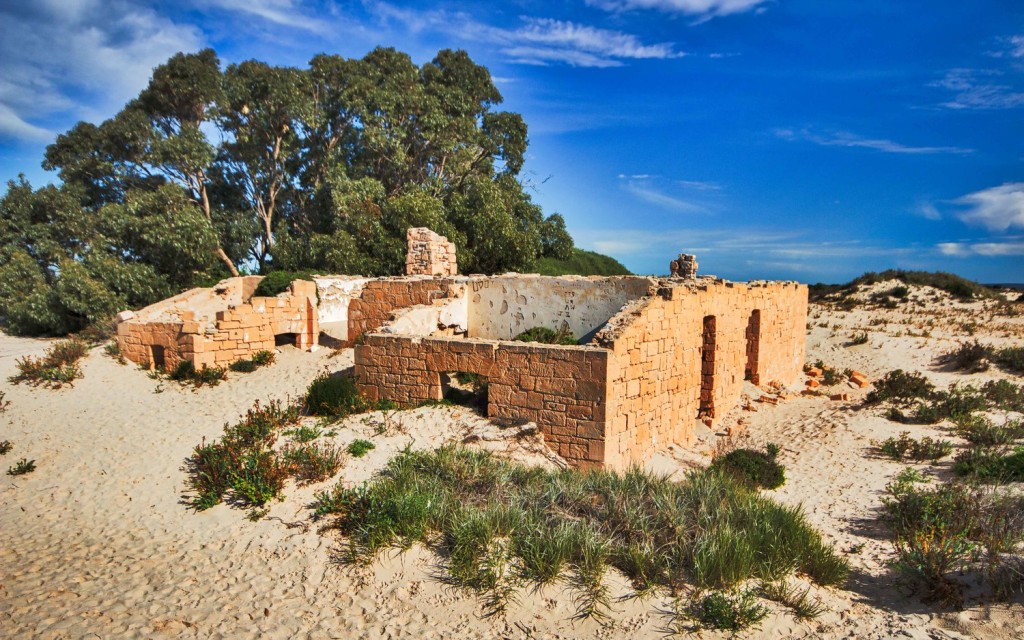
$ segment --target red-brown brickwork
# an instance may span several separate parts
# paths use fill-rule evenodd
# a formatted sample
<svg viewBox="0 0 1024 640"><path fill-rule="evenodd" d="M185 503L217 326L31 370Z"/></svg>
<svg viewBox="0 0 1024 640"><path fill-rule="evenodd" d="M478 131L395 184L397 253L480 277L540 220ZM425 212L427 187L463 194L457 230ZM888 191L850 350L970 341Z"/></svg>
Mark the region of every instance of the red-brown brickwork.
<svg viewBox="0 0 1024 640"><path fill-rule="evenodd" d="M671 285L624 312L627 322L610 321L615 328L597 335L596 341L613 351L609 363L609 417L605 463L618 468L641 462L657 449L670 443L691 444L698 416L713 425L737 402L748 367L752 364L751 381L791 384L800 377L804 355L804 325L806 321L807 287L793 283L742 284L700 279L696 285ZM752 324L757 326L757 335L752 334Z"/></svg>
<svg viewBox="0 0 1024 640"><path fill-rule="evenodd" d="M297 348L312 348L318 344L319 328L316 307L316 288L313 282L297 280L292 283L289 291L276 297L251 297L261 277L229 278L210 289L195 289L142 310L118 324L118 341L121 352L129 360L151 368L160 367L171 370L183 360L191 360L198 369L208 366L225 366L237 360L248 358L257 351L274 349L276 335L294 334Z"/></svg>
<svg viewBox="0 0 1024 640"><path fill-rule="evenodd" d="M358 390L370 400L386 399L409 405L442 398L444 373L470 371L487 379L488 416L497 419L533 421L541 428L547 445L578 467L600 466L605 458L606 374L609 351L591 346L563 347L548 345L439 337L399 336L369 333L355 351Z"/></svg>
<svg viewBox="0 0 1024 640"><path fill-rule="evenodd" d="M457 274L456 246L446 238L435 233L427 228L410 228L407 232L407 240L408 246L406 266L406 275L450 276Z"/></svg>

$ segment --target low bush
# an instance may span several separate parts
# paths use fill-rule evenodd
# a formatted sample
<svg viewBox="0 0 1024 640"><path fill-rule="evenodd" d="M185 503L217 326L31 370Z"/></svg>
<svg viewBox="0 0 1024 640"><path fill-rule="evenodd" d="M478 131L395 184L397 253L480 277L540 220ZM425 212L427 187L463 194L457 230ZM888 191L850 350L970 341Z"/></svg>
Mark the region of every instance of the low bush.
<svg viewBox="0 0 1024 640"><path fill-rule="evenodd" d="M1024 346L1003 348L994 351L991 357L994 362L1003 369L1018 374L1024 374Z"/></svg>
<svg viewBox="0 0 1024 640"><path fill-rule="evenodd" d="M513 338L514 341L531 342L559 345L577 345L578 341L566 327L557 331L544 327L533 327L519 334Z"/></svg>
<svg viewBox="0 0 1024 640"><path fill-rule="evenodd" d="M749 579L778 580L798 570L819 585L842 584L848 572L848 565L808 524L800 508L781 506L718 469L692 473L680 483L633 468L622 475L611 471L548 470L517 465L487 454L448 445L432 452L403 451L374 479L354 488L340 482L333 490L318 495L315 507L318 516L337 515L334 525L345 536L347 561L368 564L389 547L428 543L438 548L449 583L481 594L490 611L500 611L524 583L543 584L567 576L581 616L602 616L610 604L603 577L608 567L620 569L631 581L639 594L662 588L675 592L689 588L718 591L735 589Z"/></svg>
<svg viewBox="0 0 1024 640"><path fill-rule="evenodd" d="M768 609L759 602L754 592L747 590L731 593L716 591L693 597L686 606L675 612L692 623L689 629L674 629L674 631L697 631L704 629L738 632L755 627L769 614Z"/></svg>
<svg viewBox="0 0 1024 640"><path fill-rule="evenodd" d="M274 297L288 290L292 282L296 280L312 280L312 272L271 271L260 282L254 292L253 296L270 297Z"/></svg>
<svg viewBox="0 0 1024 640"><path fill-rule="evenodd" d="M77 338L70 338L55 342L40 359L26 356L15 361L19 374L9 378L9 382L16 384L26 382L34 386L42 386L52 388L59 388L66 384L71 385L75 379L82 377L82 372L77 362L88 354L88 344Z"/></svg>
<svg viewBox="0 0 1024 640"><path fill-rule="evenodd" d="M10 452L13 448L13 444L7 440L3 440L5 441L0 441L0 455L5 455Z"/></svg>
<svg viewBox="0 0 1024 640"><path fill-rule="evenodd" d="M1024 414L1024 385L1016 385L1006 380L1001 379L996 381L988 381L981 388L982 395L987 399L991 406L1006 411L1015 411Z"/></svg>
<svg viewBox="0 0 1024 640"><path fill-rule="evenodd" d="M974 445L991 446L1009 445L1015 441L1024 438L1024 423L1018 420L1006 420L1003 424L997 425L987 418L972 414L958 418L955 422L955 433Z"/></svg>
<svg viewBox="0 0 1024 640"><path fill-rule="evenodd" d="M276 355L273 351L267 350L259 350L252 354L251 361L260 367L269 365L274 363L276 359Z"/></svg>
<svg viewBox="0 0 1024 640"><path fill-rule="evenodd" d="M857 346L866 344L870 341L867 332L860 332L862 333L852 335L848 346Z"/></svg>
<svg viewBox="0 0 1024 640"><path fill-rule="evenodd" d="M940 355L937 359L938 363L957 371L962 371L971 373L980 372L988 369L991 349L975 340L969 343L962 343L957 347Z"/></svg>
<svg viewBox="0 0 1024 640"><path fill-rule="evenodd" d="M733 476L742 482L753 488L775 489L785 483L784 466L775 461L778 451L777 445L768 444L765 451L744 448L736 449L715 458L712 463L711 468L720 470Z"/></svg>
<svg viewBox="0 0 1024 640"><path fill-rule="evenodd" d="M375 445L370 441L363 439L357 439L349 444L346 450L350 455L356 458L360 458L366 455L371 450L375 449Z"/></svg>
<svg viewBox="0 0 1024 640"><path fill-rule="evenodd" d="M891 437L881 442L871 442L884 455L896 461L907 459L918 461L929 461L936 460L949 455L953 449L953 444L949 441L933 439L929 437L925 437L919 440L915 440L909 436L909 432L903 432L897 437Z"/></svg>
<svg viewBox="0 0 1024 640"><path fill-rule="evenodd" d="M370 405L357 391L354 378L350 376L340 375L332 375L324 371L314 379L307 390L305 403L307 412L312 415L336 417L340 417L369 410Z"/></svg>
<svg viewBox="0 0 1024 640"><path fill-rule="evenodd" d="M933 397L935 390L934 385L918 372L908 372L898 369L889 372L882 378L874 383L874 388L866 397L865 402L872 404L888 401L898 405L906 406L918 400L927 400Z"/></svg>
<svg viewBox="0 0 1024 640"><path fill-rule="evenodd" d="M231 363L228 368L234 372L238 372L247 373L255 371L257 369L257 365L252 360L242 359Z"/></svg>
<svg viewBox="0 0 1024 640"><path fill-rule="evenodd" d="M274 362L275 358L274 352L266 350L262 350L254 353L250 359L243 359L235 361L228 366L231 371L246 373L253 372L259 367L266 366Z"/></svg>
<svg viewBox="0 0 1024 640"><path fill-rule="evenodd" d="M342 453L332 444L304 443L284 448L282 454L285 462L288 466L290 473L302 483L309 483L322 481L334 475L342 465Z"/></svg>
<svg viewBox="0 0 1024 640"><path fill-rule="evenodd" d="M197 370L194 364L191 360L181 360L175 367L168 376L168 378L184 385L190 384L197 388L206 385L211 386L215 386L227 378L226 371L223 367L205 366L201 369Z"/></svg>
<svg viewBox="0 0 1024 640"><path fill-rule="evenodd" d="M1003 484L1007 483L1024 481L1024 446L1018 446L1009 451L1006 447L993 446L973 446L958 454L954 467L955 472L962 476L969 476L982 482Z"/></svg>
<svg viewBox="0 0 1024 640"><path fill-rule="evenodd" d="M1024 536L1024 503L1019 496L1003 493L990 492L961 483L945 483L932 487L920 487L911 482L898 480L887 487L887 495L883 502L898 556L897 568L919 580L926 587L928 598L957 606L962 605L962 585L954 581L949 575L976 566L980 562L990 580Z"/></svg>
<svg viewBox="0 0 1024 640"><path fill-rule="evenodd" d="M36 469L35 460L29 460L22 458L14 465L8 468L7 475L14 476L24 475L32 472Z"/></svg>

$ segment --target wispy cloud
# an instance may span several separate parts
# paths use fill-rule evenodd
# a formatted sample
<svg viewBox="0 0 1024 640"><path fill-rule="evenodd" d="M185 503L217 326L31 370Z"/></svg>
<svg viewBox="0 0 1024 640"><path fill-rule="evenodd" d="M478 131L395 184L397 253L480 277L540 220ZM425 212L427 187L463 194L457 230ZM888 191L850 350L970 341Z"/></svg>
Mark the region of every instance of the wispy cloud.
<svg viewBox="0 0 1024 640"><path fill-rule="evenodd" d="M806 141L822 146L832 146L854 148L864 148L887 153L906 154L965 154L972 153L973 149L950 146L910 146L886 139L868 138L844 131L820 133L807 129L796 130L785 128L779 128L774 131L775 135L781 139L790 140Z"/></svg>
<svg viewBox="0 0 1024 640"><path fill-rule="evenodd" d="M465 12L419 11L397 7L386 3L380 3L370 7L379 18L389 21L397 21L413 32L433 29L457 38L494 44L511 62L535 65L566 64L574 66L602 68L622 66L628 60L681 58L687 54L675 50L671 43L646 44L633 34L555 19L523 16L521 25L515 28L502 28L479 22Z"/></svg>
<svg viewBox="0 0 1024 640"><path fill-rule="evenodd" d="M988 55L995 58L1002 58L1006 57L1013 58L1020 58L1024 57L1024 34L1019 35L1015 35L999 39L999 48L988 52Z"/></svg>
<svg viewBox="0 0 1024 640"><path fill-rule="evenodd" d="M303 9L293 0L209 0L210 5L233 12L239 12L253 15L280 26L297 28L316 33L323 33L328 30L329 24L310 15L306 15Z"/></svg>
<svg viewBox="0 0 1024 640"><path fill-rule="evenodd" d="M1004 72L992 69L983 70L960 68L948 71L942 79L931 84L930 86L953 92L952 98L940 104L944 107L959 110L978 109L991 110L1019 108L1024 105L1024 92L1006 82L1001 81L1005 76Z"/></svg>
<svg viewBox="0 0 1024 640"><path fill-rule="evenodd" d="M617 12L633 10L654 10L669 13L676 13L699 16L707 18L745 12L762 7L767 0L587 0L587 4L604 10Z"/></svg>
<svg viewBox="0 0 1024 640"><path fill-rule="evenodd" d="M936 247L942 255L953 257L966 258L977 256L990 257L1024 256L1024 241L1018 240L1011 241L987 242L961 242L939 243Z"/></svg>
<svg viewBox="0 0 1024 640"><path fill-rule="evenodd" d="M957 215L964 222L983 226L994 231L1006 231L1011 228L1024 229L1024 182L1008 183L968 194L957 199L953 202L966 208Z"/></svg>
<svg viewBox="0 0 1024 640"><path fill-rule="evenodd" d="M928 220L940 220L942 216L934 204L927 202L922 202L915 206L912 210L914 214L919 216Z"/></svg>
<svg viewBox="0 0 1024 640"><path fill-rule="evenodd" d="M660 188L658 177L646 174L635 174L631 175L619 174L618 178L622 181L623 189L637 199L665 210L683 213L707 213L708 209L702 204L667 193Z"/></svg>
<svg viewBox="0 0 1024 640"><path fill-rule="evenodd" d="M674 182L684 188L701 191L719 191L723 188L716 183L700 181L684 180L678 180Z"/></svg>
<svg viewBox="0 0 1024 640"><path fill-rule="evenodd" d="M196 27L176 23L142 4L128 0L83 0L76 2L0 3L0 58L3 62L3 73L0 77L0 137L37 142L47 133L45 123L56 114L71 112L73 118L106 117L145 86L153 68L178 51L196 50L203 45L203 37Z"/></svg>

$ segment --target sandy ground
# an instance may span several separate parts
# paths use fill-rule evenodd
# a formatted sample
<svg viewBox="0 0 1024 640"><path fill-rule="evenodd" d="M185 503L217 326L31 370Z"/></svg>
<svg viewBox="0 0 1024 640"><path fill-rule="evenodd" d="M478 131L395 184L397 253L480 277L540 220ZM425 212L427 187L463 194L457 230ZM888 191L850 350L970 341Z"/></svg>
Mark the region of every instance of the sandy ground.
<svg viewBox="0 0 1024 640"><path fill-rule="evenodd" d="M612 592L620 596L611 624L573 620L573 594L559 587L524 593L504 618L484 618L474 596L446 588L437 578L436 558L423 549L391 555L369 569L355 569L338 563L335 533L319 533L308 508L314 494L337 481L289 489L262 520L250 523L244 510L221 505L197 515L185 504L183 463L199 440L215 438L256 400L299 395L319 370L350 367L352 351L305 353L283 347L274 366L232 377L221 385L196 391L152 379L132 365L122 366L96 348L83 363L84 378L70 388L51 390L7 383L18 357L43 353L47 341L0 337L0 387L12 404L0 414L0 439L14 442L14 450L0 459L4 469L22 457L36 460L37 471L21 477L0 475L0 637L54 638L111 637L268 638L662 638L666 630L666 599L632 600L625 579L610 575ZM845 589L814 589L830 612L804 624L777 608L748 638L1024 638L1024 603L975 603L963 612L939 611L899 584L887 565L894 555L876 515L884 486L903 466L876 456L869 443L904 431L953 439L943 428L895 425L859 403L867 390L844 388L829 391L850 393L849 402L802 396L776 405L754 403L758 411L733 410L723 426L742 424L745 439L755 444L780 443L788 482L771 494L784 503L802 504L814 525L849 558L855 571ZM996 314L994 305L952 303L921 290L907 310L844 311L813 305L808 320L808 360L879 376L894 368L921 370L941 386L958 379L977 383L1004 375L995 370L968 376L938 370L932 360L969 334L994 344L1020 344L1024 335L1024 318ZM558 465L536 437L497 427L462 407L357 415L335 426L338 445L363 437L378 445L366 458L348 459L338 477L351 484L366 480L402 447L433 448L444 442L470 442L534 464ZM649 462L652 470L679 474L706 461L713 439L711 433L698 450L667 449ZM948 475L949 460L917 467L930 476ZM869 343L850 347L850 336L867 331Z"/></svg>

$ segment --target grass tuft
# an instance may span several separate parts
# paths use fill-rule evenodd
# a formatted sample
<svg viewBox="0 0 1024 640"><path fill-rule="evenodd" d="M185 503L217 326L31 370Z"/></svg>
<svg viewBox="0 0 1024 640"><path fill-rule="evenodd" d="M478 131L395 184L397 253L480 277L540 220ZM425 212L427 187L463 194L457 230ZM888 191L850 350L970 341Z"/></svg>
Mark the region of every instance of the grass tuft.
<svg viewBox="0 0 1024 640"><path fill-rule="evenodd" d="M36 469L35 460L28 460L23 458L7 469L7 475L14 476L24 475L32 472Z"/></svg>

